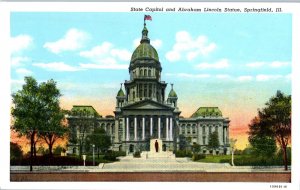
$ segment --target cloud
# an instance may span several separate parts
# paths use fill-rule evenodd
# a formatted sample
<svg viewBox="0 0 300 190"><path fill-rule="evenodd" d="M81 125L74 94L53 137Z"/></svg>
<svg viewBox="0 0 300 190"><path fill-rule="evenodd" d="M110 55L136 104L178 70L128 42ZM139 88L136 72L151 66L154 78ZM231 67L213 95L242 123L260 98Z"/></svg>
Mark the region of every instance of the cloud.
<svg viewBox="0 0 300 190"><path fill-rule="evenodd" d="M87 63L81 63L80 66L81 68L86 69L117 69L115 70L122 69L128 69L128 65L122 64L103 64Z"/></svg>
<svg viewBox="0 0 300 190"><path fill-rule="evenodd" d="M254 68L258 68L263 66L267 63L263 62L254 62L246 64L247 67Z"/></svg>
<svg viewBox="0 0 300 190"><path fill-rule="evenodd" d="M66 71L71 72L78 71L82 70L82 68L71 66L67 64L66 64L63 62L51 62L49 63L34 63L33 65L37 67L38 67L51 71L56 71L61 72Z"/></svg>
<svg viewBox="0 0 300 190"><path fill-rule="evenodd" d="M33 41L32 37L26 34L23 34L13 37L10 38L10 43L11 53L14 54L19 53L24 50L28 48L32 45Z"/></svg>
<svg viewBox="0 0 300 190"><path fill-rule="evenodd" d="M21 66L25 63L29 61L29 58L27 57L12 57L11 60L11 66L13 67L17 67Z"/></svg>
<svg viewBox="0 0 300 190"><path fill-rule="evenodd" d="M248 63L247 62L246 67L255 68L260 68L264 66L267 66L273 68L279 68L284 67L290 65L290 62L274 61L272 62L256 62Z"/></svg>
<svg viewBox="0 0 300 190"><path fill-rule="evenodd" d="M222 79L227 79L231 78L231 76L226 74L220 74L215 76L217 77L215 78Z"/></svg>
<svg viewBox="0 0 300 190"><path fill-rule="evenodd" d="M237 79L238 81L243 82L249 81L253 80L253 77L251 76L239 76Z"/></svg>
<svg viewBox="0 0 300 190"><path fill-rule="evenodd" d="M25 75L31 75L32 73L33 72L29 70L24 68L20 68L16 70L17 75L18 74Z"/></svg>
<svg viewBox="0 0 300 190"><path fill-rule="evenodd" d="M69 29L64 36L60 39L56 41L52 42L46 42L43 47L56 54L58 54L64 51L74 51L82 48L87 40L89 39L89 35L86 33L75 28L71 28L73 29Z"/></svg>
<svg viewBox="0 0 300 190"><path fill-rule="evenodd" d="M103 42L101 45L93 47L91 50L86 51L82 51L78 54L81 56L96 61L102 60L110 57L113 58L117 58L122 61L129 61L131 57L131 52L127 51L129 50L124 49L112 48L115 46L109 42Z"/></svg>
<svg viewBox="0 0 300 190"><path fill-rule="evenodd" d="M169 61L173 62L178 61L183 58L185 58L189 61L193 61L196 57L201 56L205 56L212 52L216 49L217 45L213 42L209 42L207 37L205 36L201 36L201 35L196 38L194 38L186 31L180 31L176 33L176 42L173 46L172 50L166 53L166 59Z"/></svg>
<svg viewBox="0 0 300 190"><path fill-rule="evenodd" d="M287 74L285 77L288 81L291 80L292 75L291 74Z"/></svg>
<svg viewBox="0 0 300 190"><path fill-rule="evenodd" d="M82 51L78 54L82 57L88 58L93 63L82 63L81 62L80 67L86 69L128 69L128 64L120 64L119 62L125 61L126 62L130 61L131 56L131 52L125 49L120 49L116 48L115 49L113 44L109 42L103 42L101 45L93 47L93 48L87 51Z"/></svg>
<svg viewBox="0 0 300 190"><path fill-rule="evenodd" d="M181 73L166 73L166 76L173 76L183 78L208 78L211 76L208 74L197 74Z"/></svg>
<svg viewBox="0 0 300 190"><path fill-rule="evenodd" d="M219 69L228 68L229 66L229 61L226 59L222 59L214 63L201 63L195 66L196 68L201 69Z"/></svg>
<svg viewBox="0 0 300 190"><path fill-rule="evenodd" d="M270 67L276 68L285 67L283 66L287 66L291 63L287 62L273 61L275 62L270 63Z"/></svg>
<svg viewBox="0 0 300 190"><path fill-rule="evenodd" d="M282 75L267 75L259 74L261 75L257 75L256 78L257 81L267 81L272 80L279 79L283 77Z"/></svg>
<svg viewBox="0 0 300 190"><path fill-rule="evenodd" d="M156 40L150 40L150 44L156 49L160 49L162 45L162 40L158 39L154 39ZM133 43L133 47L135 48L139 46L140 44L140 40L142 39L138 38L134 40Z"/></svg>

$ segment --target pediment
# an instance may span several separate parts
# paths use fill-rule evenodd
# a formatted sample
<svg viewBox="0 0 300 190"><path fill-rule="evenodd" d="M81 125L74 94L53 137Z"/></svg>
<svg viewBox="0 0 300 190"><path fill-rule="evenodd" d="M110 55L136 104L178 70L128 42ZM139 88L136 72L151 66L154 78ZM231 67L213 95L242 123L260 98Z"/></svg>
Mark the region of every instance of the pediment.
<svg viewBox="0 0 300 190"><path fill-rule="evenodd" d="M171 107L170 106L159 103L152 100L142 100L144 101L140 101L129 105L127 105L120 109L127 110L131 109L138 110L171 110L175 109Z"/></svg>

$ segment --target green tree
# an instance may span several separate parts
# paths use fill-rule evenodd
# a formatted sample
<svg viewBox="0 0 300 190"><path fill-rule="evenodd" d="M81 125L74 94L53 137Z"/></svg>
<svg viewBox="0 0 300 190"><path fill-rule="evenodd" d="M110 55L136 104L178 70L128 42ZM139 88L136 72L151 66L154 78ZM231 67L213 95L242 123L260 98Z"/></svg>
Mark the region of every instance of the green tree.
<svg viewBox="0 0 300 190"><path fill-rule="evenodd" d="M209 137L208 148L215 150L218 148L219 148L219 142L218 133L216 129Z"/></svg>
<svg viewBox="0 0 300 190"><path fill-rule="evenodd" d="M95 128L94 132L87 136L87 148L89 148L94 144L97 149L98 159L99 157L100 152L102 152L102 153L109 149L109 148L111 145L111 137L105 133L107 132L102 128Z"/></svg>
<svg viewBox="0 0 300 190"><path fill-rule="evenodd" d="M30 171L32 171L32 164L34 148L35 139L37 138L37 134L42 124L41 118L43 117L43 113L45 109L42 101L41 103L40 97L41 95L39 90L39 86L36 80L32 77L25 77L25 83L22 88L22 89L17 91L17 92L12 94L12 101L13 105L11 113L14 119L13 130L17 131L20 135L25 136L30 140Z"/></svg>
<svg viewBox="0 0 300 190"><path fill-rule="evenodd" d="M43 119L43 128L39 131L38 135L43 139L48 146L49 150L49 154L51 158L52 154L52 151L54 143L59 139L64 137L64 136L68 130L67 129L63 123L64 118L64 114L60 107L60 104L59 99L61 96L60 92L57 88L56 86L56 82L54 80L50 80L46 82L48 83L41 83L39 87L40 92L41 96L40 98L42 102L44 102L47 108L43 114L42 121Z"/></svg>
<svg viewBox="0 0 300 190"><path fill-rule="evenodd" d="M37 153L36 152L36 145L38 137L43 136L45 133L50 131L54 134L56 133L55 129L49 127L55 124L59 119L57 119L58 110L53 108L59 107L59 102L58 100L60 96L59 90L56 87L56 83L52 80L38 84L36 80L32 77L25 77L25 83L22 87L22 89L12 94L13 104L12 110L12 114L14 121L12 128L13 130L17 131L20 135L25 136L30 140L30 171L32 171L33 154Z"/></svg>
<svg viewBox="0 0 300 190"><path fill-rule="evenodd" d="M186 137L185 136L181 134L180 136L179 134L179 150L184 150L188 147L188 143Z"/></svg>
<svg viewBox="0 0 300 190"><path fill-rule="evenodd" d="M264 108L258 111L257 122L251 122L255 124L253 125L250 124L249 140L255 139L255 137L260 137L265 136L269 139L262 139L269 142L270 144L273 137L277 142L280 146L283 152L283 157L285 170L287 170L287 166L288 162L287 157L287 146L290 142L291 134L291 95L286 95L280 91L277 91L276 95L270 98L268 102L266 103Z"/></svg>
<svg viewBox="0 0 300 190"><path fill-rule="evenodd" d="M192 148L193 153L199 153L201 149L201 146L198 144L197 143L193 143Z"/></svg>
<svg viewBox="0 0 300 190"><path fill-rule="evenodd" d="M10 160L13 160L22 158L23 152L20 145L16 143L10 142Z"/></svg>
<svg viewBox="0 0 300 190"><path fill-rule="evenodd" d="M255 117L251 122L249 126L249 134L248 141L250 142L252 150L252 153L257 156L265 156L269 157L273 155L276 151L277 147L276 145L276 141L271 131L268 127L262 126L261 120L257 117Z"/></svg>

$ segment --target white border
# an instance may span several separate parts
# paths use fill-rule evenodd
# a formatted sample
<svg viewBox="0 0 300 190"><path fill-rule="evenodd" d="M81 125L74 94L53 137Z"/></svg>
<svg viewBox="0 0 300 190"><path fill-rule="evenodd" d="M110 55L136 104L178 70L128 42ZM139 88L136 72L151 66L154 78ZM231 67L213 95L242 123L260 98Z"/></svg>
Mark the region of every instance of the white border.
<svg viewBox="0 0 300 190"><path fill-rule="evenodd" d="M139 2L111 2L113 3L103 2L99 3L93 2L86 3L80 2L64 2L60 3L40 2L21 3L19 2L0 2L0 21L1 25L0 32L0 66L1 94L0 103L1 107L0 112L0 135L1 143L0 168L1 173L0 180L0 188L9 189L60 189L64 188L71 189L141 189L149 190L158 189L168 189L172 188L179 189L205 189L209 188L226 190L227 189L233 190L238 189L253 189L257 190L264 189L271 189L270 184L279 185L287 185L287 189L299 189L299 182L300 177L299 172L300 168L299 157L299 142L300 128L299 117L300 93L299 89L300 79L300 58L299 38L300 30L300 4L294 3L237 3L215 2L211 3L203 2ZM292 166L292 183L210 183L196 182L192 183L184 182L168 183L170 182L161 183L153 182L149 183L113 182L45 182L10 182L9 177L9 139L10 133L8 128L10 121L10 104L11 100L10 93L10 60L9 53L10 19L9 20L10 11L30 11L78 12L129 12L131 6L150 7L158 7L168 5L172 5L172 7L188 6L189 4L195 6L197 5L203 7L207 6L244 8L245 7L253 7L257 8L266 7L270 7L274 8L281 7L284 13L293 13L293 41L292 74L293 122L292 135L293 143ZM197 14L206 14L204 13L194 13ZM151 14L151 12L146 13Z"/></svg>

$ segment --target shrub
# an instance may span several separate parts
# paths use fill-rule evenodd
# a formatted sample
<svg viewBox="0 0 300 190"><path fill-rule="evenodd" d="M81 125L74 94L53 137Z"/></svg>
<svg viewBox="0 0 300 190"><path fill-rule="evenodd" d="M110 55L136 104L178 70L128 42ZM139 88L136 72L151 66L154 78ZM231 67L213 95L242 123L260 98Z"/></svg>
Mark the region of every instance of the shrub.
<svg viewBox="0 0 300 190"><path fill-rule="evenodd" d="M10 142L10 159L12 160L21 159L22 157L23 152L22 151L20 145L19 145L16 143L14 143Z"/></svg>
<svg viewBox="0 0 300 190"><path fill-rule="evenodd" d="M115 152L114 152L117 157L124 156L126 156L126 152L124 151L117 151Z"/></svg>
<svg viewBox="0 0 300 190"><path fill-rule="evenodd" d="M140 152L141 151L138 151L134 152L133 156L136 158L140 158L141 157Z"/></svg>
<svg viewBox="0 0 300 190"><path fill-rule="evenodd" d="M206 155L204 154L195 154L192 156L192 160L195 161L202 159L205 159L206 157Z"/></svg>
<svg viewBox="0 0 300 190"><path fill-rule="evenodd" d="M116 160L117 154L115 152L111 151L110 151L106 153L105 154L103 158L103 159L111 161L116 161L117 159Z"/></svg>
<svg viewBox="0 0 300 190"><path fill-rule="evenodd" d="M182 150L178 150L178 152L177 150L175 154L177 158L178 157L190 157L191 158L193 154L192 153L191 151Z"/></svg>

